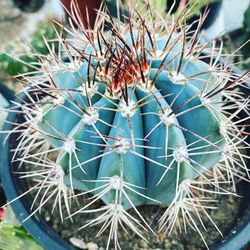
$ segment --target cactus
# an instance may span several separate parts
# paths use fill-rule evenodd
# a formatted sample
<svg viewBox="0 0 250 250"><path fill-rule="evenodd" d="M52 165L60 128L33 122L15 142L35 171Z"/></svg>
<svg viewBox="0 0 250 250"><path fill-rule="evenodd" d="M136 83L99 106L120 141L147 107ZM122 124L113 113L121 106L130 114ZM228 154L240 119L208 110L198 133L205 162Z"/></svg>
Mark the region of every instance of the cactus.
<svg viewBox="0 0 250 250"><path fill-rule="evenodd" d="M36 75L24 78L30 83L23 91L27 97L26 101L17 106L25 118L25 122L14 129L11 133L21 133L13 158L21 164L29 164L32 168L23 173L23 177L35 179L37 193L33 202L39 201L39 206L33 209L29 217L41 210L43 205L53 198L54 202L53 211L58 204L62 220L68 217L73 219L76 213L99 213L95 219L84 223L82 228L92 225L104 224L98 234L110 229L108 247L112 238L116 248L119 248L118 237L118 230L127 227L144 239L143 230L155 232L137 209L142 205L158 205L166 208L159 222L159 230L169 234L176 227L180 229L189 225L203 237L201 231L205 227L200 216L207 216L218 231L207 210L214 204L210 194L233 194L225 188L225 184L234 185L236 178L248 179L249 175L245 160L245 142L246 134L240 120L236 119L241 110L248 110L249 99L245 99L237 86L243 86L248 77L247 73L241 76L231 72L226 63L227 58L219 62L223 48L215 49L216 42L204 46L199 44L199 32L204 16L198 21L198 29L194 32L189 32L190 27L184 23L188 12L183 11L177 20L154 21L150 6L146 6L141 12L130 8L126 18L120 17L124 22L110 16L109 12L101 11L96 22L95 30L91 31L84 27L75 11L70 18L80 26L71 28L69 40L60 33L58 40L60 50L58 54L50 50L50 55L40 58L42 66ZM75 212L71 212L71 198L88 195L92 197L87 205L82 206ZM92 209L92 205L101 200L104 206ZM66 211L61 211L61 203L65 203ZM132 216L129 209L133 209L136 216Z"/></svg>

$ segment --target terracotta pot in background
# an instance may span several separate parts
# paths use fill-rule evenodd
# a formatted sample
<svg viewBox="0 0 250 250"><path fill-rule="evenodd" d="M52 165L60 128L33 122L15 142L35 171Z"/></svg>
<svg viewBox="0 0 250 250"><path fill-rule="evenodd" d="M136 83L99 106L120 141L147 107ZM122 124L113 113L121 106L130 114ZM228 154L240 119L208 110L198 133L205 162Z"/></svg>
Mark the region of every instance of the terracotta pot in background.
<svg viewBox="0 0 250 250"><path fill-rule="evenodd" d="M87 12L85 11L88 11L89 19L90 23L90 27L93 28L97 14L96 10L98 10L101 4L101 0L74 0L79 7L80 13L82 17L84 24L87 24ZM73 0L61 0L62 3L69 12L71 13L71 1Z"/></svg>

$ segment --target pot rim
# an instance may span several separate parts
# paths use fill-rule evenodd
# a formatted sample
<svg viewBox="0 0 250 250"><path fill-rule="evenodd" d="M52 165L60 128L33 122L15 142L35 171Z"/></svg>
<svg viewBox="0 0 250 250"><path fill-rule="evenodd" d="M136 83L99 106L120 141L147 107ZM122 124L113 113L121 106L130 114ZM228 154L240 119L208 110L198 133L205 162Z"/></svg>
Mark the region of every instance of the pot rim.
<svg viewBox="0 0 250 250"><path fill-rule="evenodd" d="M13 91L11 90L6 86L4 84L0 78L0 92L6 100L10 102L11 101L15 99L15 95Z"/></svg>
<svg viewBox="0 0 250 250"><path fill-rule="evenodd" d="M10 140L11 136L8 137L8 134L2 134L0 137L0 142L2 142L0 146L0 165L2 184L3 189L8 201L14 201L10 203L10 204L18 220L35 240L39 242L45 249L49 249L64 250L74 249L70 244L63 240L55 233L52 230L44 221L37 219L39 218L35 215L29 218L29 219L22 223L23 220L29 216L30 212L26 202L27 197L23 196L17 199L16 198L20 195L22 187L19 183L15 181L19 178L12 173L12 169L13 170L9 151L10 145ZM11 122L15 120L17 114L13 112L9 113L4 126L3 131L10 130L14 127ZM21 103L21 100L25 100L25 95L20 93L15 100L16 103Z"/></svg>

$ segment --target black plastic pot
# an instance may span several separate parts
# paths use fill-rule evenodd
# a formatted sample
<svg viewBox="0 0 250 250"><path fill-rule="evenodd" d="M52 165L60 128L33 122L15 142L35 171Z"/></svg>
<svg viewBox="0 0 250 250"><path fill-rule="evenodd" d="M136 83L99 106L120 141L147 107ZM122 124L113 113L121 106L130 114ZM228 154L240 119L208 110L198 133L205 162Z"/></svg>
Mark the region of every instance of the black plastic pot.
<svg viewBox="0 0 250 250"><path fill-rule="evenodd" d="M210 25L214 23L214 22L218 16L221 6L222 2L219 0L216 2L210 3L206 6L205 6L200 9L200 14L204 14L207 6L207 10L209 11L207 17L202 25L201 29L207 29ZM172 9L171 15L177 11L181 1L179 0L166 0L166 12L170 12L169 11L171 7ZM197 14L187 19L187 23L190 24L199 19L200 15ZM195 23L191 28L192 30L196 30L198 23ZM174 7L172 8L172 5L175 3Z"/></svg>
<svg viewBox="0 0 250 250"><path fill-rule="evenodd" d="M0 92L5 99L10 103L12 99L13 100L15 98L14 95L13 91L12 91L9 89L0 81ZM1 181L1 174L0 175L0 206L3 206L6 202L6 198L4 194L4 192L2 188ZM1 169L0 168L0 173L1 173Z"/></svg>
<svg viewBox="0 0 250 250"><path fill-rule="evenodd" d="M14 5L22 11L25 12L31 13L39 11L44 5L45 4L45 0L13 0Z"/></svg>
<svg viewBox="0 0 250 250"><path fill-rule="evenodd" d="M11 161L12 157L12 153L9 152L11 148L15 147L16 143L17 135L12 134L6 141L7 135L1 136L0 141L1 142L0 149L0 164L2 183L3 188L8 201L12 201L11 206L18 220L21 222L30 215L30 210L31 200L28 194L17 199L21 194L27 190L27 183L19 178L18 174L14 173L20 171L20 168L17 169L17 164L12 164ZM22 223L26 230L30 233L32 237L40 243L45 249L52 250L60 250L73 249L70 244L62 240L59 236L52 232L52 231L46 223L37 216L33 216L28 220ZM16 120L21 118L17 116L15 112L11 112L8 116L3 130L10 130L14 128L11 122L18 121ZM23 95L20 95L16 100L16 101L20 103L27 98Z"/></svg>
<svg viewBox="0 0 250 250"><path fill-rule="evenodd" d="M208 11L207 17L204 21L201 27L202 30L205 29L209 28L215 21L217 19L222 3L220 2L216 2L208 4L207 8L209 12ZM196 20L198 20L200 16L198 15L196 15L186 21L190 24ZM200 12L202 15L205 11L206 10L206 6L205 6L201 8ZM197 22L196 24L192 26L192 30L194 30L197 28L198 24Z"/></svg>
<svg viewBox="0 0 250 250"><path fill-rule="evenodd" d="M8 102L9 102L15 99L14 92L12 91L4 85L1 81L0 79L0 92Z"/></svg>
<svg viewBox="0 0 250 250"><path fill-rule="evenodd" d="M241 182L242 188L241 194L244 198L243 197L238 213L238 217L236 222L235 220L235 226L225 236L222 241L215 245L212 249L217 250L238 250L245 249L246 246L250 247L250 191L249 193L250 187L250 183L246 182ZM248 119L243 123L249 126L246 128L246 132L250 135L250 119L249 115L244 112L240 112L240 118L248 117ZM247 87L241 90L244 91L246 98L250 96L250 82ZM249 135L246 142L250 145L250 137ZM249 170L250 168L250 159L247 163ZM250 149L248 149L248 154L250 157ZM240 70L234 69L236 72ZM249 247L245 250L250 249Z"/></svg>
<svg viewBox="0 0 250 250"><path fill-rule="evenodd" d="M245 201L243 201L242 208L242 214L239 215L238 220L236 225L223 240L220 244L216 244L218 245L212 249L217 250L241 250L245 249L245 250L249 249L250 239L250 204L249 185L250 187L249 183L245 188L246 190L245 195Z"/></svg>

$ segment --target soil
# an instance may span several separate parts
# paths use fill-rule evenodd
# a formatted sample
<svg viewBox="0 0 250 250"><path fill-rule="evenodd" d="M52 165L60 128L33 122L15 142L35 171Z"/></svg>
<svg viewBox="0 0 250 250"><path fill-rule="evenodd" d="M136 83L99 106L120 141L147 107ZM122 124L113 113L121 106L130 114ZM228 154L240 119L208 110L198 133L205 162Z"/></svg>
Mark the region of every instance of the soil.
<svg viewBox="0 0 250 250"><path fill-rule="evenodd" d="M98 231L98 227L88 227L79 231L77 230L88 220L95 218L96 214L76 214L72 223L68 218L62 223L60 219L60 215L58 210L55 210L53 214L51 214L51 208L53 205L53 199L49 205L49 203L43 208L42 216L55 232L61 236L65 240L71 242L76 242L77 245L81 244L83 249L98 250L105 249L108 237L108 230L97 238L95 236ZM119 243L122 250L129 250L133 249L142 250L149 250L154 249L161 250L165 249L170 250L201 250L206 248L199 234L190 228L188 228L187 232L182 234L175 231L169 236L164 236L163 232L161 233L157 233L157 237L150 233L145 235L148 241L146 242L130 231L126 232L121 230L119 234ZM221 195L217 197L218 201L217 205L218 209L209 212L210 215L223 234L227 234L232 225L236 223L239 206L241 198L234 196L229 196ZM165 209L158 206L144 206L139 208L139 211L149 224L155 225ZM205 217L203 221L207 229L206 233L203 229L202 233L208 245L210 246L223 239L209 220ZM73 207L77 208L77 202L73 202ZM129 212L133 215L134 211L130 210ZM157 228L153 229L157 232ZM112 244L110 249L113 249Z"/></svg>
<svg viewBox="0 0 250 250"><path fill-rule="evenodd" d="M120 246L122 250L185 250L205 250L206 247L199 234L190 227L187 226L187 232L180 232L175 230L169 235L164 235L164 232L158 232L158 221L166 209L166 208L158 206L142 206L137 208L142 216L157 234L143 232L143 236L147 239L147 243L131 231L120 230L118 236ZM36 214L47 223L51 229L63 239L76 246L80 246L79 249L98 250L105 250L109 234L109 228L97 238L96 236L102 225L98 226L88 227L78 230L90 220L98 217L99 213L79 213L73 216L73 220L67 219L68 216L66 206L62 203L62 209L65 220L61 222L60 212L57 205L55 210L51 213L52 208L54 204L54 197L44 204L40 215ZM223 235L227 236L231 230L238 222L244 208L242 206L246 189L246 185L242 185L244 181L240 181L236 186L238 195L217 195L217 197L212 196L211 198L216 199L215 205L217 209L206 210ZM222 241L223 238L216 229L207 216L203 216L202 220L207 230L200 230L208 246L211 247ZM71 200L71 212L72 214L89 203L89 197L76 196L78 197ZM97 202L88 209L98 208L104 205L101 201L98 204ZM132 209L127 212L137 219L138 217L135 211ZM232 193L234 192L228 185L221 187ZM28 186L33 186L33 183L28 179ZM25 165L26 170L31 170L31 166ZM109 250L114 250L113 244L111 243ZM34 197L36 194L35 192L30 195ZM199 220L196 225L200 225ZM40 196L44 195L41 192ZM209 188L209 186L204 188Z"/></svg>

